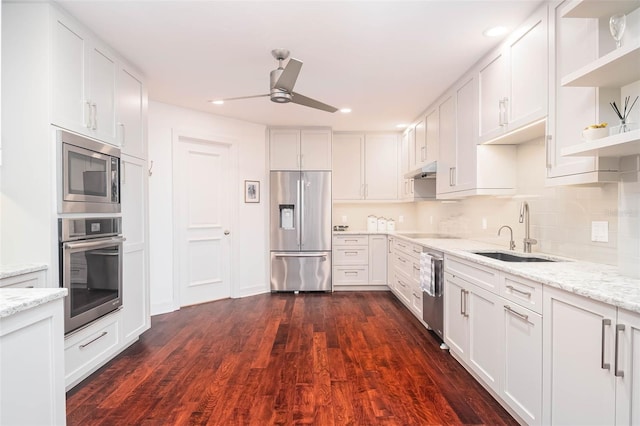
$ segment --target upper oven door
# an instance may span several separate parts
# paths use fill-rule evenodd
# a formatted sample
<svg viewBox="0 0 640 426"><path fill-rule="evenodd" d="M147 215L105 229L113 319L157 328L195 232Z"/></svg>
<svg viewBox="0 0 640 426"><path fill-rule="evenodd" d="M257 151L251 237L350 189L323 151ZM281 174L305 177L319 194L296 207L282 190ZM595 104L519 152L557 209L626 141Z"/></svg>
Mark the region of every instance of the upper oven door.
<svg viewBox="0 0 640 426"><path fill-rule="evenodd" d="M66 213L78 212L83 213L104 213L120 212L119 159L110 155L94 151L69 144L62 143L62 189L61 212Z"/></svg>

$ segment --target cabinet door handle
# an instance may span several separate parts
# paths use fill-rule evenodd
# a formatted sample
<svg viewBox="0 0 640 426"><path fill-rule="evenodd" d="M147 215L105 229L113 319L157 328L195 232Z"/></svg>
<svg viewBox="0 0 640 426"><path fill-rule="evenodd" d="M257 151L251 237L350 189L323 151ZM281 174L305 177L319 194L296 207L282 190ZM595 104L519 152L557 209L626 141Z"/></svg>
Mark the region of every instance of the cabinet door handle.
<svg viewBox="0 0 640 426"><path fill-rule="evenodd" d="M364 185L365 189L365 197L368 197L368 184L366 184Z"/></svg>
<svg viewBox="0 0 640 426"><path fill-rule="evenodd" d="M510 285L508 285L505 287L513 292L516 292L521 294L530 298L532 295L532 293L523 291L516 288Z"/></svg>
<svg viewBox="0 0 640 426"><path fill-rule="evenodd" d="M103 331L101 334L90 341L84 344L80 345L79 346L80 349L83 349L91 344L95 342L101 338L107 335L108 333L107 331Z"/></svg>
<svg viewBox="0 0 640 426"><path fill-rule="evenodd" d="M85 121L85 126L87 129L91 129L92 125L91 120L91 112L92 114L91 107L91 102L86 100L85 105L85 112L86 116Z"/></svg>
<svg viewBox="0 0 640 426"><path fill-rule="evenodd" d="M611 320L609 319L604 319L602 320L601 331L601 369L611 370L610 369L610 365L609 363L605 363L604 359L605 355L605 327L611 325Z"/></svg>
<svg viewBox="0 0 640 426"><path fill-rule="evenodd" d="M617 324L616 327L615 344L614 367L614 372L615 376L620 377L624 377L624 371L618 369L619 361L619 334L620 332L625 330L625 325L621 324Z"/></svg>
<svg viewBox="0 0 640 426"><path fill-rule="evenodd" d="M550 159L550 153L552 152L551 147L552 139L552 135L547 135L546 137L545 150L546 168L550 170L553 166L552 162Z"/></svg>
<svg viewBox="0 0 640 426"><path fill-rule="evenodd" d="M465 291L465 304L464 302L465 307L464 309L465 313L465 317L469 317L468 308L468 299L470 292L466 290Z"/></svg>
<svg viewBox="0 0 640 426"><path fill-rule="evenodd" d="M465 316L464 303L464 289L460 289L460 314L463 316Z"/></svg>
<svg viewBox="0 0 640 426"><path fill-rule="evenodd" d="M504 104L504 100L503 99L499 99L499 105L498 107L499 111L499 115L498 119L499 123L498 123L500 127L504 126L503 117Z"/></svg>
<svg viewBox="0 0 640 426"><path fill-rule="evenodd" d="M96 130L98 125L97 122L97 105L96 103L92 103L91 106L92 112L93 110L92 117L92 130Z"/></svg>
<svg viewBox="0 0 640 426"><path fill-rule="evenodd" d="M504 309L509 312L528 322L528 315L520 313L514 310L509 306L508 305L504 305Z"/></svg>

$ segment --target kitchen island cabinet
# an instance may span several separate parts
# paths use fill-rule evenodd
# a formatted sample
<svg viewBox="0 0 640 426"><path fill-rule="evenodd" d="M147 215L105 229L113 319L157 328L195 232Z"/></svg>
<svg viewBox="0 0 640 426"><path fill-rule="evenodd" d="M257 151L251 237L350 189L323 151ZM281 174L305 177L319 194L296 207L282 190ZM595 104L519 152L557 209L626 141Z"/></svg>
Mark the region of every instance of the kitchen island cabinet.
<svg viewBox="0 0 640 426"><path fill-rule="evenodd" d="M333 177L332 196L333 200L348 201L364 200L387 201L394 201L398 199L398 134L371 134L349 133L333 133Z"/></svg>

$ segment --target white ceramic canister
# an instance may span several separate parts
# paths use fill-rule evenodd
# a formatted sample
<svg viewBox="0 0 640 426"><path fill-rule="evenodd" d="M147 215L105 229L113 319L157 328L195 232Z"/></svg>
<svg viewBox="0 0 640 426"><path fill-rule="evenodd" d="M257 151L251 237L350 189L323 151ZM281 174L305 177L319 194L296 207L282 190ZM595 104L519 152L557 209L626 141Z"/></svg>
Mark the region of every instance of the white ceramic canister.
<svg viewBox="0 0 640 426"><path fill-rule="evenodd" d="M387 229L387 219L382 217L379 217L377 221L377 231L380 232L385 232Z"/></svg>
<svg viewBox="0 0 640 426"><path fill-rule="evenodd" d="M367 219L367 231L370 232L376 232L377 230L377 226L378 220L377 216L369 215Z"/></svg>
<svg viewBox="0 0 640 426"><path fill-rule="evenodd" d="M389 232L391 232L395 231L395 220L391 219L388 219L387 222L387 226L386 230Z"/></svg>

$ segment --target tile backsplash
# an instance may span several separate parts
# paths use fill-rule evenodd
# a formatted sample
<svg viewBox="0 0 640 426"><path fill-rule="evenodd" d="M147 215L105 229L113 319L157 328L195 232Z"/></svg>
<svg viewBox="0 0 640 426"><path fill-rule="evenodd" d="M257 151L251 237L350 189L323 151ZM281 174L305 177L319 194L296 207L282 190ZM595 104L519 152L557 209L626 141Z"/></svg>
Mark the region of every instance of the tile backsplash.
<svg viewBox="0 0 640 426"><path fill-rule="evenodd" d="M473 197L454 202L430 201L414 203L346 204L334 204L333 209L334 224L341 224L342 216L347 216L350 228L354 230L366 230L366 218L368 214L381 215L394 218L398 230L416 230L433 233L444 233L464 238L489 242L501 245L508 250L509 232L506 228L498 237L498 229L503 225L509 225L513 230L516 250L522 251L522 240L525 234L524 224L518 222L521 201L527 201L530 209L530 235L539 242L531 248L535 251L600 263L619 265L622 274L640 277L640 191L638 157L626 158L626 172L620 182L588 186L546 186L545 152L544 141L540 140L521 145L517 149L518 160L517 195L509 197ZM592 225L594 221L608 223L608 242L592 242ZM404 218L404 223L397 223L400 215Z"/></svg>

